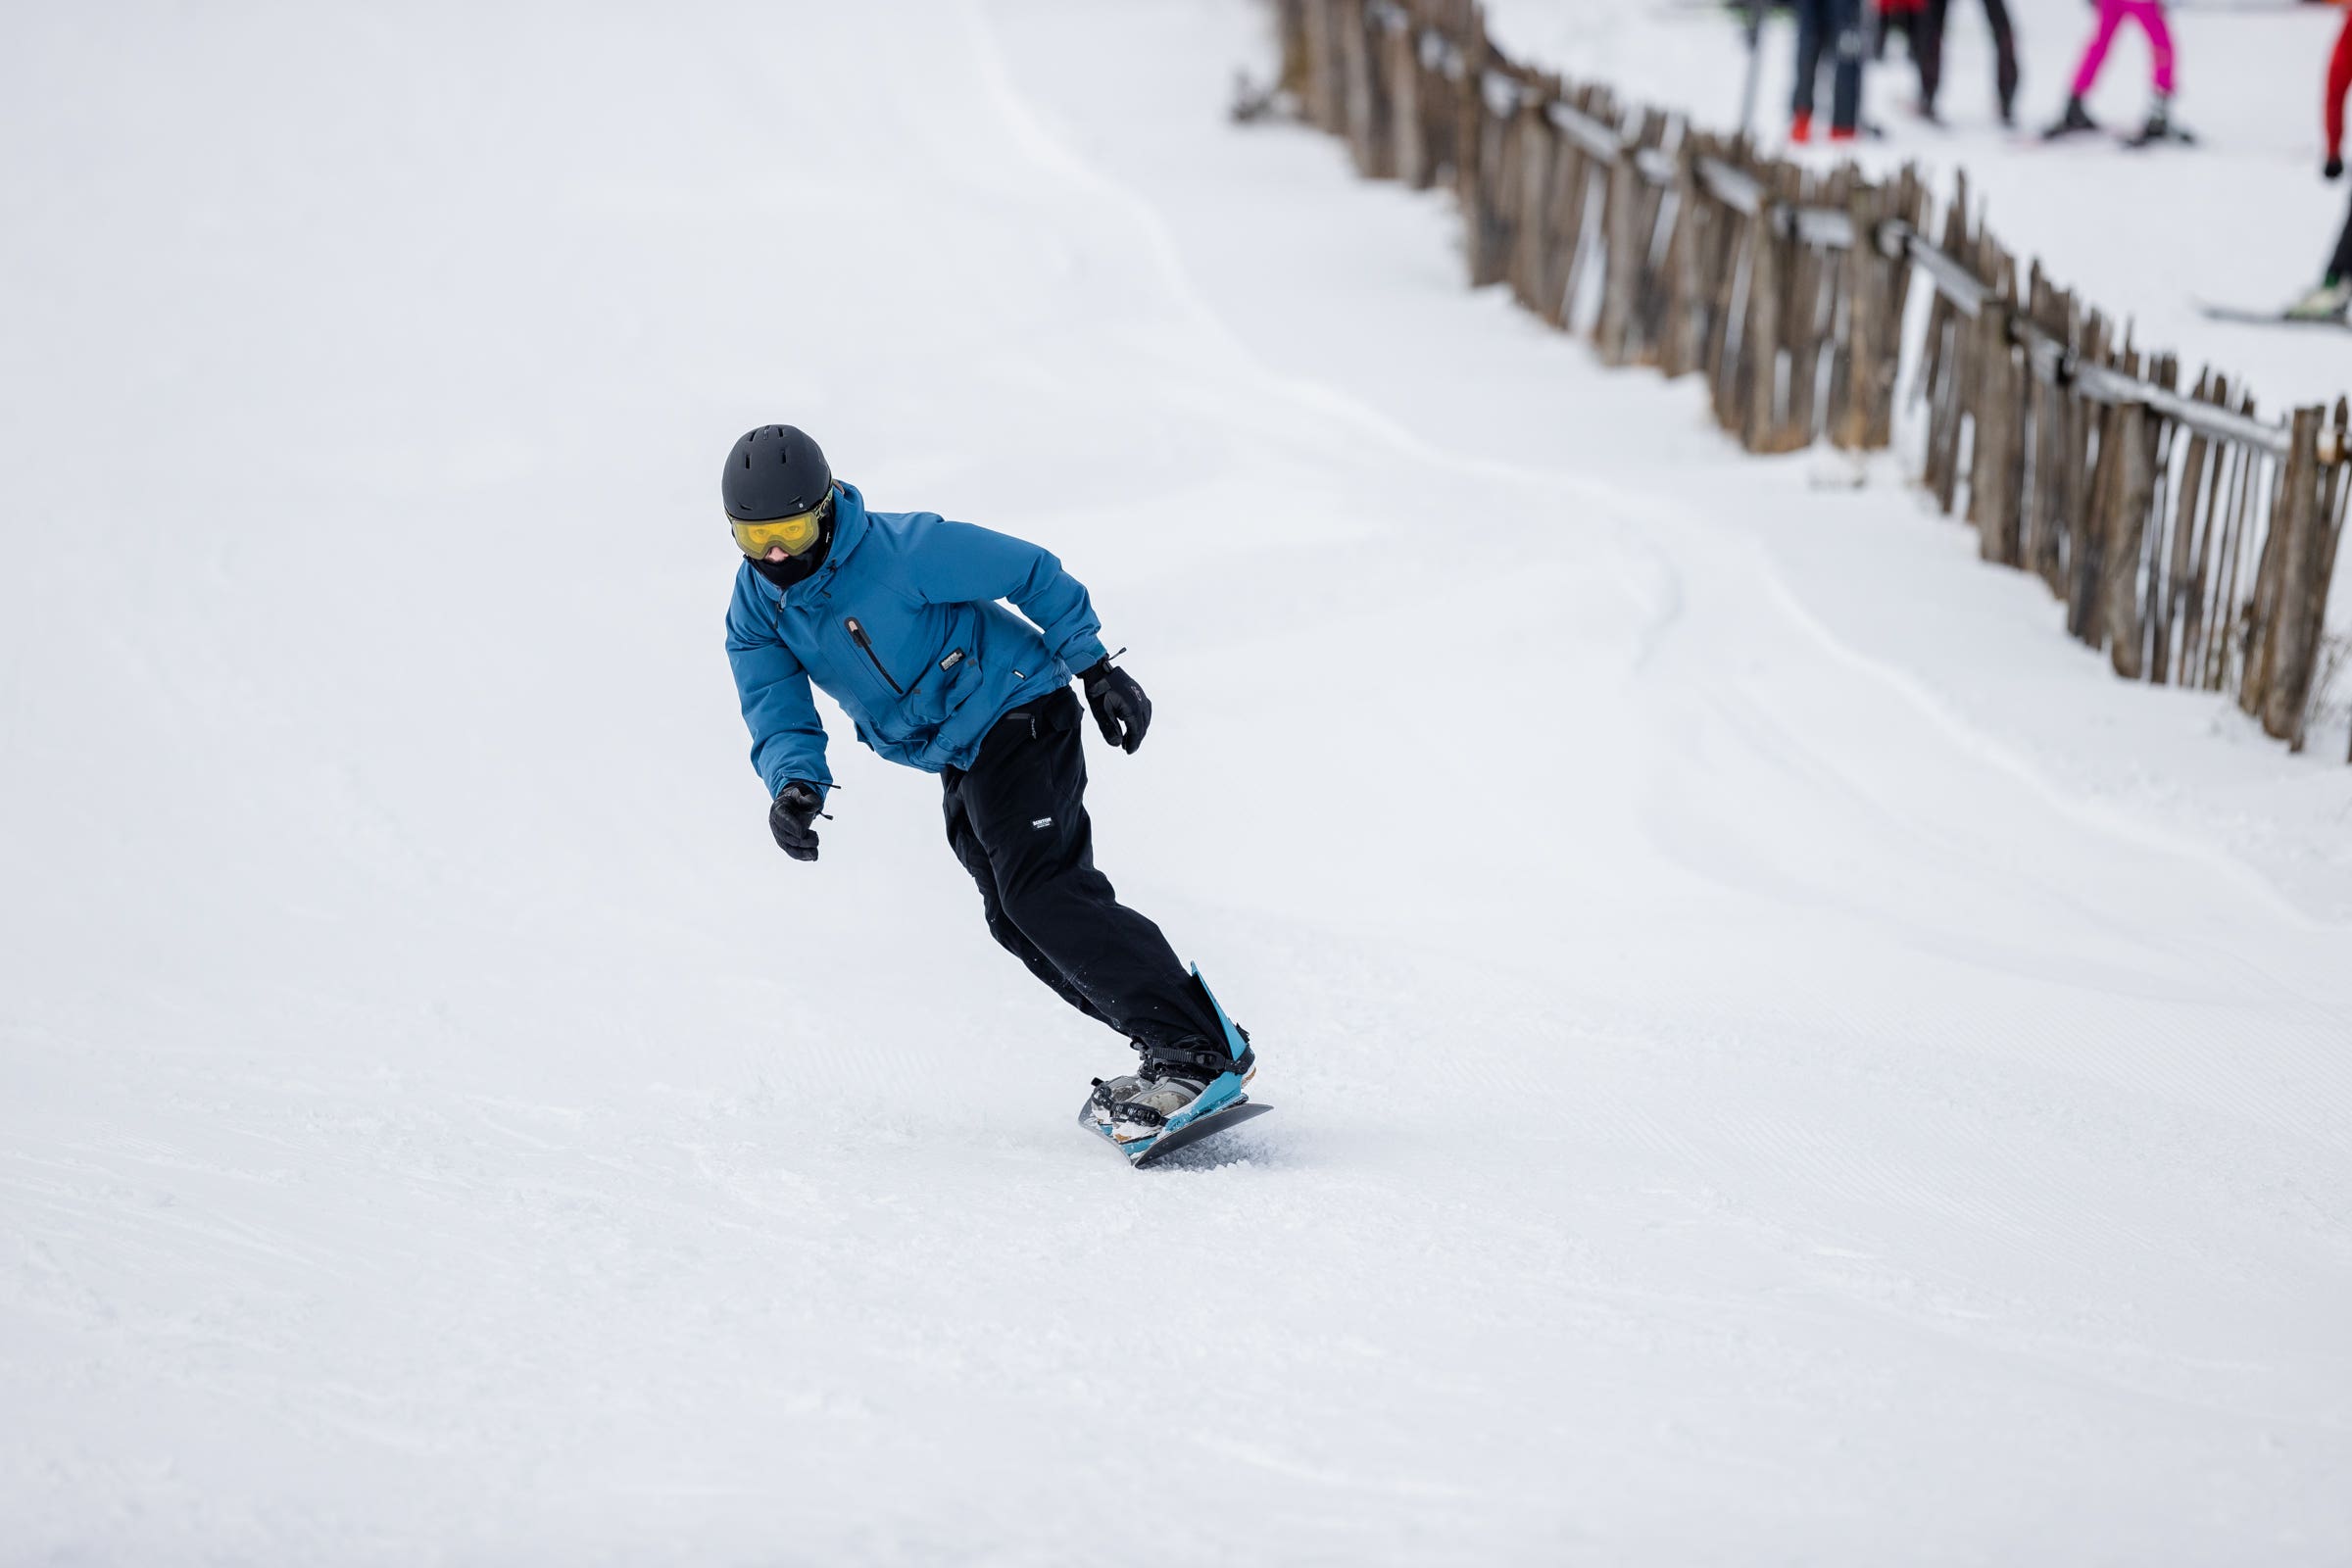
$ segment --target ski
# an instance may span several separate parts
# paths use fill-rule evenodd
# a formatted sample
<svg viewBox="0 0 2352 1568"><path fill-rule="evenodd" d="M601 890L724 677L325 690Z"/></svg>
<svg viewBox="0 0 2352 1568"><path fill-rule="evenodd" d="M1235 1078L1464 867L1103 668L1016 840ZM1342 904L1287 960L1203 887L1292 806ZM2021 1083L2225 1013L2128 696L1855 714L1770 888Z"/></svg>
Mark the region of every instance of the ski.
<svg viewBox="0 0 2352 1568"><path fill-rule="evenodd" d="M1271 1105L1244 1099L1149 1140L1123 1145L1103 1126L1082 1110L1079 1123L1120 1151L1134 1168L1145 1168L1168 1153L1271 1111Z"/></svg>
<svg viewBox="0 0 2352 1568"><path fill-rule="evenodd" d="M2343 317L2326 318L2301 318L2290 316L2279 310L2260 310L2198 302L2196 307L2200 315L2210 319L2238 324L2323 327L2352 331L2352 320Z"/></svg>

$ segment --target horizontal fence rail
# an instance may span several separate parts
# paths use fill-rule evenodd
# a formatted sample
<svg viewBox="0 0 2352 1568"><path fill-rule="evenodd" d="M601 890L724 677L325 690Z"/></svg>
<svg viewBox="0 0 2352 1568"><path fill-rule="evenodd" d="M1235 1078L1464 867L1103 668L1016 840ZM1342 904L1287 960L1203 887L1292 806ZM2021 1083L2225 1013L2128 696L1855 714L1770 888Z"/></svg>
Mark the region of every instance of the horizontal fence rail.
<svg viewBox="0 0 2352 1568"><path fill-rule="evenodd" d="M2352 660L2326 636L2327 598L2352 489L2352 411L2343 400L2265 420L2243 389L2208 370L2185 388L2175 357L2148 353L2033 265L2023 270L1972 215L1964 175L1937 220L1915 169L1876 182L1849 165L1825 172L1760 156L1751 144L1511 61L1493 45L1475 0L1274 0L1285 53L1280 87L1306 121L1347 140L1360 172L1424 188L1449 183L1463 211L1471 284L1501 284L1555 326L1589 336L1605 363L1704 377L1716 420L1752 452L1787 453L1823 441L1855 453L1889 447L1899 381L1924 407L1922 482L1947 514L1963 508L1984 559L2038 574L2066 608L2066 626L2127 677L2228 693L2272 735L2301 751L2330 672ZM1924 328L1905 332L1914 278L1930 287ZM1236 113L1272 107L1262 94Z"/></svg>

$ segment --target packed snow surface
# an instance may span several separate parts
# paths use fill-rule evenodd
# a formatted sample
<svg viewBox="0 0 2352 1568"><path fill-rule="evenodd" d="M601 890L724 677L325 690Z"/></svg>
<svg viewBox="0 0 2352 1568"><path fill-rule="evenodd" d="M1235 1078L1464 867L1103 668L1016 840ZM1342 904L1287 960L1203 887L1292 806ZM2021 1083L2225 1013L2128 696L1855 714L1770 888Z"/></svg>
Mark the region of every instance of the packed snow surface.
<svg viewBox="0 0 2352 1568"><path fill-rule="evenodd" d="M2352 768L2264 742L2223 699L2125 685L2064 637L2037 582L1976 564L1966 530L1923 514L1891 461L1833 493L1813 458L1746 460L1711 431L1695 388L1608 371L1495 295L1462 290L1446 199L1352 181L1328 137L1224 122L1231 72L1267 63L1264 16L1246 0L746 6L19 9L0 65L9 350L0 368L0 1559L12 1563L2342 1562L2352 1543ZM714 484L729 440L775 418L805 423L879 508L934 508L1046 541L1084 579L1158 711L1140 756L1093 750L1100 857L1257 1036L1271 1115L1139 1174L1072 1123L1089 1079L1126 1058L989 942L924 779L835 739L841 788L813 867L772 849L719 645L732 560Z"/></svg>

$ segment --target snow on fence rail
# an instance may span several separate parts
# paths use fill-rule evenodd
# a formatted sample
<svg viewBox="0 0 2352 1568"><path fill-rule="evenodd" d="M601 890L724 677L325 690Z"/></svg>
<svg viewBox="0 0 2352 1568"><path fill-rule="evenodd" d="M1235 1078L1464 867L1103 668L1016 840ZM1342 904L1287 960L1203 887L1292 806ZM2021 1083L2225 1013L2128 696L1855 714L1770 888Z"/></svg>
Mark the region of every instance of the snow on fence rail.
<svg viewBox="0 0 2352 1568"><path fill-rule="evenodd" d="M1852 452L1890 445L1897 381L1907 368L1926 414L1924 483L1948 514L1963 489L1984 558L2038 574L2067 607L2067 627L2127 677L2231 693L2268 732L2300 750L2325 682L2327 599L2352 485L2352 414L2343 400L2266 422L2245 391L2207 371L2184 393L2176 358L2146 353L2033 266L2025 273L1970 214L1965 177L1931 236L1928 191L1914 169L1875 183L1850 165L1823 172L1760 156L1751 145L1509 61L1491 43L1476 0L1276 0L1284 51L1282 83L1310 122L1347 139L1361 172L1425 188L1448 179L1463 206L1472 286L1505 282L1523 304L1562 329L1588 331L1604 362L1705 376L1716 419L1750 451L1783 454L1824 439ZM1906 339L1906 308L1915 275L1934 288L1923 334Z"/></svg>

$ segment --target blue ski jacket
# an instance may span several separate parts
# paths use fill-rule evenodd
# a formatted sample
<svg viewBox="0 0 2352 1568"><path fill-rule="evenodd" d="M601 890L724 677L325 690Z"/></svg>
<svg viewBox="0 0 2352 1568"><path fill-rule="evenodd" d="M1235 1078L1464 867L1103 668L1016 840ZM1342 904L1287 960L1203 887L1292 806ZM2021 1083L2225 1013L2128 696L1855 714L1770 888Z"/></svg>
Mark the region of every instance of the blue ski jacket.
<svg viewBox="0 0 2352 1568"><path fill-rule="evenodd" d="M1066 686L1073 673L1105 657L1087 591L1050 552L1016 538L928 513L868 513L857 487L838 483L833 539L825 562L812 575L781 591L745 562L739 568L727 616L727 649L752 742L751 759L772 795L797 778L829 790L825 733L811 696L810 680L836 700L854 721L858 739L886 759L933 772L970 765L990 728L1007 710ZM1004 608L1008 599L1028 619Z"/></svg>

